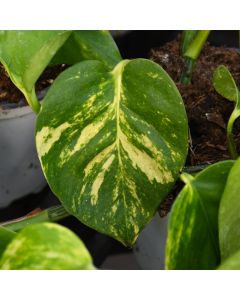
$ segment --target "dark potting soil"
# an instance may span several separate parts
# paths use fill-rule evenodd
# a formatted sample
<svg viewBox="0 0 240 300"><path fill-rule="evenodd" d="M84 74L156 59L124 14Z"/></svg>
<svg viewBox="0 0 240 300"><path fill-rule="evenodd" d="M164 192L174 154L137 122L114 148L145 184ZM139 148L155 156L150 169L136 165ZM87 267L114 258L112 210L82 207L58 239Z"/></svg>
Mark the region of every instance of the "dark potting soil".
<svg viewBox="0 0 240 300"><path fill-rule="evenodd" d="M0 107L4 109L5 108L9 108L14 107L23 106L27 105L27 103L24 96L21 92L12 82L4 68L2 64L0 64ZM52 84L54 80L61 72L67 68L68 67L64 64L60 65L58 65L50 67L47 67L38 80L36 84L36 91L37 95L39 94L38 98L41 98L40 92L45 90Z"/></svg>
<svg viewBox="0 0 240 300"><path fill-rule="evenodd" d="M211 46L208 42L205 46L195 66L190 84L184 85L180 83L180 77L184 68L184 62L180 54L180 37L174 41L170 42L159 48L152 49L150 53L150 59L161 65L174 80L182 96L187 111L189 126L189 151L186 163L187 166L193 166L201 164L210 164L227 159L231 159L228 149L227 144L226 128L228 120L234 108L234 104L220 96L214 89L212 82L213 71L222 64L228 67L234 78L238 86L240 86L240 56L237 50L233 48L219 47ZM181 188L178 182L174 189L160 207L160 215L163 216L167 214L170 209L175 197ZM240 151L240 122L236 121L234 128L235 139L237 143L238 151Z"/></svg>

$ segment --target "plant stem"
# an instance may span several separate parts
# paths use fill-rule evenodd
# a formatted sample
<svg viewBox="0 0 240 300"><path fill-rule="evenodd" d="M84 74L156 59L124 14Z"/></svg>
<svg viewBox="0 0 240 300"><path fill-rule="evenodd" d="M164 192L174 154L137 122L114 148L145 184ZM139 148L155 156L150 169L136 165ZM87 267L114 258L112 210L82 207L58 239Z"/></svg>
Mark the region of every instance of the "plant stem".
<svg viewBox="0 0 240 300"><path fill-rule="evenodd" d="M186 56L185 61L185 69L181 76L180 81L183 84L189 84L191 80L193 70L195 63L195 61L190 58L187 58Z"/></svg>
<svg viewBox="0 0 240 300"><path fill-rule="evenodd" d="M195 32L194 38L189 46L183 55L185 58L185 69L181 77L180 82L184 84L186 84L190 83L191 79L191 77L195 62L199 56L202 49L207 39L210 32L210 30L201 30L196 33Z"/></svg>
<svg viewBox="0 0 240 300"><path fill-rule="evenodd" d="M185 53L184 54L185 57L188 57L194 60L197 60L204 45L207 39L210 32L210 30L200 30L197 34L196 36Z"/></svg>
<svg viewBox="0 0 240 300"><path fill-rule="evenodd" d="M184 54L188 48L195 37L198 31L196 30L184 30L182 35L181 50L181 54L184 55Z"/></svg>
<svg viewBox="0 0 240 300"><path fill-rule="evenodd" d="M229 151L233 159L237 159L238 158L238 154L236 144L234 139L233 130L233 126L235 121L240 115L240 111L238 109L234 109L234 110L231 115L228 122L227 127L227 135L228 145Z"/></svg>
<svg viewBox="0 0 240 300"><path fill-rule="evenodd" d="M57 205L59 206L54 206L47 209L39 213L37 213L33 215L28 215L24 217L0 224L0 226L2 226L8 229L16 232L31 224L34 224L44 222L52 222L60 220L70 215L69 214L61 205Z"/></svg>
<svg viewBox="0 0 240 300"><path fill-rule="evenodd" d="M35 90L35 88L32 88L34 89L30 92L26 91L27 90L22 90L22 92L23 92L26 99L29 105L35 114L38 114L40 110L40 106L41 107L36 95Z"/></svg>

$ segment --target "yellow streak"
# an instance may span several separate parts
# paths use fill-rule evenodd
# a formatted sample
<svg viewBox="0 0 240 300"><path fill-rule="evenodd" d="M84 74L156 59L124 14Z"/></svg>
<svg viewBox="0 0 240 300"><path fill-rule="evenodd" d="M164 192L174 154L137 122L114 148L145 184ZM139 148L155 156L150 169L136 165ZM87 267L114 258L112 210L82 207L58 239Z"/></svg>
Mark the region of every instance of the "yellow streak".
<svg viewBox="0 0 240 300"><path fill-rule="evenodd" d="M100 173L98 174L93 183L91 193L91 201L92 205L96 205L98 198L98 193L101 186L104 180L105 173L108 171L115 157L115 156L113 153L107 160L102 167L102 169Z"/></svg>
<svg viewBox="0 0 240 300"><path fill-rule="evenodd" d="M55 128L48 127L44 127L37 133L36 138L36 142L38 150L40 157L42 157L47 154L52 147L59 139L61 135L65 130L71 126L68 122L66 122Z"/></svg>
<svg viewBox="0 0 240 300"><path fill-rule="evenodd" d="M157 159L159 160L157 161L149 156L146 152L140 150L128 141L127 137L124 134L120 129L120 137L121 143L124 149L127 153L131 161L134 168L139 168L147 177L151 183L155 180L159 183L166 183L174 181L174 180L170 171L163 169L162 164L162 159L163 158L159 157L159 153L160 152L154 153L158 155ZM148 144L150 140L147 140L145 136L144 138L144 142Z"/></svg>

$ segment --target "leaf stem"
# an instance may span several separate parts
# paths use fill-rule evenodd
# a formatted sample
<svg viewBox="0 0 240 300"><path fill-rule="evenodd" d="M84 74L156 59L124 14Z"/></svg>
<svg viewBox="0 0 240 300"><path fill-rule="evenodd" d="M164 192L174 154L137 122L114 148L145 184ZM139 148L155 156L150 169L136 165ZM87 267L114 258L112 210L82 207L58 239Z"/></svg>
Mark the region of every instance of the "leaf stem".
<svg viewBox="0 0 240 300"><path fill-rule="evenodd" d="M196 36L185 53L184 52L184 56L190 58L194 60L197 60L204 45L209 35L210 31L211 30L200 30L197 34Z"/></svg>
<svg viewBox="0 0 240 300"><path fill-rule="evenodd" d="M181 76L180 81L183 84L189 84L191 80L193 70L195 63L195 61L190 58L187 58L186 56L185 61L185 69Z"/></svg>
<svg viewBox="0 0 240 300"><path fill-rule="evenodd" d="M181 54L184 55L184 54L188 48L198 32L198 30L184 30L182 35L181 48Z"/></svg>
<svg viewBox="0 0 240 300"><path fill-rule="evenodd" d="M185 58L185 69L180 79L180 83L186 84L190 83L193 70L195 63L198 58L205 43L209 35L210 31L211 30L201 30L196 33L195 32L194 38L189 46L183 55Z"/></svg>
<svg viewBox="0 0 240 300"><path fill-rule="evenodd" d="M238 154L235 139L234 141L234 136L232 130L233 132L233 126L236 119L240 116L240 112L239 110L235 108L230 117L227 126L227 135L228 145L229 151L233 159L237 159L238 158Z"/></svg>
<svg viewBox="0 0 240 300"><path fill-rule="evenodd" d="M29 225L44 222L55 222L69 216L69 214L61 205L57 205L49 208L40 212L32 215L28 215L18 219L13 220L0 224L0 226L4 227L15 232L20 230Z"/></svg>
<svg viewBox="0 0 240 300"><path fill-rule="evenodd" d="M38 112L39 114L40 108L41 107L36 95L35 90L35 88L32 88L34 89L30 92L26 91L27 90L22 90L22 92L23 92L26 99L29 105L33 111L37 116Z"/></svg>

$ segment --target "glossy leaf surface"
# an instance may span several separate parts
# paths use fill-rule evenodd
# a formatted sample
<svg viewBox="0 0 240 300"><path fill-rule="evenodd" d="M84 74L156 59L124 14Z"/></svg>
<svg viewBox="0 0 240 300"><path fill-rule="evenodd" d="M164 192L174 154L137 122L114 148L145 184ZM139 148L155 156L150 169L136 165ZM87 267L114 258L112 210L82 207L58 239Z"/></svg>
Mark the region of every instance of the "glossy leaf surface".
<svg viewBox="0 0 240 300"><path fill-rule="evenodd" d="M76 31L73 31L69 38L53 59L52 64L58 64L65 63L71 65L84 60L97 60L103 62L107 67L112 68L119 62L122 60L121 56L117 47L111 35L108 31L102 30L80 30Z"/></svg>
<svg viewBox="0 0 240 300"><path fill-rule="evenodd" d="M224 260L233 254L240 249L240 179L240 159L238 159L231 170L227 181L223 196L222 197L219 212L219 235L221 254L222 259Z"/></svg>
<svg viewBox="0 0 240 300"><path fill-rule="evenodd" d="M92 261L90 255L84 245L78 237L68 229L59 225L51 223L42 223L31 225L25 228L19 233L17 235L7 247L0 262L0 269L23 270L56 270L79 269L93 269Z"/></svg>
<svg viewBox="0 0 240 300"><path fill-rule="evenodd" d="M220 257L218 235L218 213L220 200L222 195L229 171L233 165L233 161L225 161L213 165L202 171L194 177L187 174L183 175L186 185L178 196L172 208L168 229L168 237L166 251L166 269L215 269L218 265L220 261Z"/></svg>
<svg viewBox="0 0 240 300"><path fill-rule="evenodd" d="M42 109L37 119L36 136L37 149L45 175L52 189L67 210L85 224L99 231L112 236L126 245L132 245L143 227L151 220L161 202L170 190L184 164L187 151L187 119L182 99L174 83L162 68L153 62L143 59L138 59L131 61L121 61L111 73L101 62L93 61L86 61L78 64L64 71L53 84L43 102Z"/></svg>
<svg viewBox="0 0 240 300"><path fill-rule="evenodd" d="M0 62L3 64L11 78L12 82L22 91L29 103L36 112L38 111L38 104L36 99L34 87L35 83L52 58L70 35L72 31L65 31L61 30L57 31L53 30L4 30L0 32Z"/></svg>

